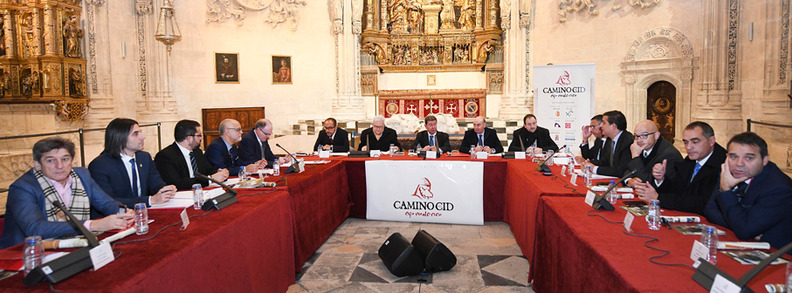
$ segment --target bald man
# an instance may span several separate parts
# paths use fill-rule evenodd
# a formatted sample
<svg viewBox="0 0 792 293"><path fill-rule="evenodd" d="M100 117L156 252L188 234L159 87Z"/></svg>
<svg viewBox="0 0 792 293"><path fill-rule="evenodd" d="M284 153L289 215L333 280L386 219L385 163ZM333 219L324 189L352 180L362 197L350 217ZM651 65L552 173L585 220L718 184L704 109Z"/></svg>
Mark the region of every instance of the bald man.
<svg viewBox="0 0 792 293"><path fill-rule="evenodd" d="M258 165L257 169L270 168L276 160L281 164L289 162L288 156L277 158L272 151L268 141L273 132L273 123L267 119L259 119L255 124L253 129L247 133L243 135L239 144L239 159L242 165L249 165L253 164Z"/></svg>
<svg viewBox="0 0 792 293"><path fill-rule="evenodd" d="M241 166L245 166L247 171L254 172L259 169L258 164L250 164L246 166L240 159L239 155L239 151L235 144L241 141L242 131L240 123L234 119L224 119L219 126L219 132L220 136L214 140L209 144L205 153L206 158L211 164L213 168L229 170L231 175L236 174Z"/></svg>
<svg viewBox="0 0 792 293"><path fill-rule="evenodd" d="M483 116L479 116L474 119L474 128L466 131L462 142L460 146L460 152L469 154L471 146L474 146L474 151L477 152L498 153L502 153L504 149L494 129L486 127L486 122Z"/></svg>
<svg viewBox="0 0 792 293"><path fill-rule="evenodd" d="M634 176L627 184L634 187L637 183L647 182L653 178L652 171L655 164L666 162L666 166L674 166L682 161L683 159L679 151L668 141L663 139L656 123L650 120L643 120L636 125L634 132L634 141L630 147L631 156L632 158L628 164L628 172L634 170L639 170ZM665 176L671 177L675 176L674 172L675 168L667 168Z"/></svg>

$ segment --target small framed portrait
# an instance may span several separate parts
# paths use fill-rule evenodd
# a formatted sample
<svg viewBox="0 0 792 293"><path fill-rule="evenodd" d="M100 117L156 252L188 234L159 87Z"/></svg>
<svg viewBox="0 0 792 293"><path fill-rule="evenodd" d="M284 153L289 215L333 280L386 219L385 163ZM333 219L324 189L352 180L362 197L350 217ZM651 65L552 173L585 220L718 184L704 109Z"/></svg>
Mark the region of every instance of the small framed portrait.
<svg viewBox="0 0 792 293"><path fill-rule="evenodd" d="M278 56L272 55L272 84L292 84L291 60L291 56Z"/></svg>
<svg viewBox="0 0 792 293"><path fill-rule="evenodd" d="M238 53L215 53L215 57L216 83L239 83L238 60Z"/></svg>
<svg viewBox="0 0 792 293"><path fill-rule="evenodd" d="M427 86L435 86L436 84L436 75L427 75Z"/></svg>

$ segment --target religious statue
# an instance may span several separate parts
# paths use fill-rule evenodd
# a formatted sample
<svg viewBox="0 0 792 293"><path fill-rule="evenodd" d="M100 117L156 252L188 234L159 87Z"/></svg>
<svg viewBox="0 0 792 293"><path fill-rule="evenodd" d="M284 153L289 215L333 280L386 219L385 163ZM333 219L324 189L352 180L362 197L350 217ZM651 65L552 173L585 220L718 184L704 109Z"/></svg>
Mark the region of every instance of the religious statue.
<svg viewBox="0 0 792 293"><path fill-rule="evenodd" d="M10 76L8 72L2 71L2 73L0 73L0 97L1 97L5 96L5 92L10 89Z"/></svg>
<svg viewBox="0 0 792 293"><path fill-rule="evenodd" d="M387 56L386 52L381 45L374 43L365 43L362 48L366 50L368 50L369 54L371 54L379 64L386 64L389 60L388 56Z"/></svg>
<svg viewBox="0 0 792 293"><path fill-rule="evenodd" d="M475 0L456 0L456 6L460 6L460 15L458 21L461 30L470 31L475 27Z"/></svg>
<svg viewBox="0 0 792 293"><path fill-rule="evenodd" d="M84 79L83 81L81 70L76 68L71 68L68 70L69 74L69 93L71 97L84 97L86 92Z"/></svg>
<svg viewBox="0 0 792 293"><path fill-rule="evenodd" d="M6 55L5 35L5 31L4 29L5 25L3 21L1 19L0 21L0 56L2 56Z"/></svg>
<svg viewBox="0 0 792 293"><path fill-rule="evenodd" d="M79 24L79 20L76 16L72 15L68 19L64 24L63 29L63 35L65 39L65 55L68 57L78 58L81 57L80 46L80 40L84 34L83 29L80 28Z"/></svg>
<svg viewBox="0 0 792 293"><path fill-rule="evenodd" d="M454 7L454 0L443 0L443 4L442 9L440 13L441 25L441 29L455 29L455 24L456 19Z"/></svg>
<svg viewBox="0 0 792 293"><path fill-rule="evenodd" d="M478 49L478 55L476 59L476 62L482 63L486 62L487 58L488 58L489 54L494 48L491 44L491 40L481 43Z"/></svg>
<svg viewBox="0 0 792 293"><path fill-rule="evenodd" d="M21 24L22 30L22 42L23 52L25 56L35 56L35 53L37 45L35 39L35 26L32 14L27 14Z"/></svg>
<svg viewBox="0 0 792 293"><path fill-rule="evenodd" d="M410 33L414 34L418 34L422 32L423 24L423 12L422 8L423 2L422 0L412 0L408 9L409 11L409 27Z"/></svg>
<svg viewBox="0 0 792 293"><path fill-rule="evenodd" d="M398 46L397 49L396 53L394 55L394 60L393 64L396 65L403 65L404 63L403 56L404 58L404 49L402 46Z"/></svg>
<svg viewBox="0 0 792 293"><path fill-rule="evenodd" d="M408 0L390 0L389 9L389 22L392 34L404 34L408 33L408 20L407 16L408 8Z"/></svg>

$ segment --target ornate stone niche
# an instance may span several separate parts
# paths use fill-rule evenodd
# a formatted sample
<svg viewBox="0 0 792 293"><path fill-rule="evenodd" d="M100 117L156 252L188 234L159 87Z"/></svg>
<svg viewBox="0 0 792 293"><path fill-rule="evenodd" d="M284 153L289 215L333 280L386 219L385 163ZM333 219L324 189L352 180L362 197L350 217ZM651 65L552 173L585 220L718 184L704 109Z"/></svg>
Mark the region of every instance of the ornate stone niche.
<svg viewBox="0 0 792 293"><path fill-rule="evenodd" d="M3 16L0 20L0 82L0 104L49 103L55 104L61 119L70 121L81 120L87 112L88 106L85 69L86 61L83 57L81 45L84 34L79 22L81 8L79 0L18 0L12 1L0 0L0 12Z"/></svg>
<svg viewBox="0 0 792 293"><path fill-rule="evenodd" d="M365 26L361 36L361 49L367 54L373 56L382 72L418 72L459 71L481 71L486 64L490 53L496 48L502 46L498 0L366 0L365 5Z"/></svg>

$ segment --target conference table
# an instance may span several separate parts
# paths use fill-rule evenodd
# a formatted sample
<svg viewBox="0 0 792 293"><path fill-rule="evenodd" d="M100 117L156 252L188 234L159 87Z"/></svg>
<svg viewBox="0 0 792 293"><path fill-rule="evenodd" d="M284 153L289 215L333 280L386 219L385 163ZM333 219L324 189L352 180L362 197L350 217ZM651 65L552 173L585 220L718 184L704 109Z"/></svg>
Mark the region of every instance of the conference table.
<svg viewBox="0 0 792 293"><path fill-rule="evenodd" d="M284 292L302 266L348 217L366 218L366 191L365 162L371 160L424 160L416 156L399 155L393 156L384 155L378 158L354 158L342 156L321 159L315 156L306 157L305 171L297 174L284 174L265 179L278 183L278 188L239 189L239 202L219 211L195 218L186 231L179 231L178 227L168 227L152 240L115 246L115 250L123 253L118 259L100 270L85 272L55 285L55 289L69 291L137 291L154 288L160 291L175 287L180 291L192 289L230 291ZM586 190L580 177L577 186L569 183L569 176L559 176L561 166L552 166L553 176L542 175L531 160L505 159L495 156L484 160L483 191L484 216L487 221L503 221L509 224L517 243L530 264L530 277L537 292L605 291L706 291L690 278L694 270L682 267L668 267L650 263L647 258L660 253L642 246L645 239L623 234L620 226L586 214L593 210L582 201ZM653 245L671 251L661 262L690 264L689 256L694 236L686 236L671 230L649 231L643 219L636 219L633 226L637 233L654 235L661 240ZM151 210L151 218L155 219L148 237L167 224L178 221L178 210ZM766 283L781 283L784 275L782 266L773 266L764 271L750 285L757 288ZM737 277L749 269L722 255L717 266ZM0 290L30 290L21 284L21 275L0 281ZM610 212L594 212L614 221L622 221L626 212L618 208ZM438 160L471 160L468 155L441 156ZM147 238L133 235L118 242ZM721 239L736 240L730 232ZM33 290L49 290L44 283Z"/></svg>

